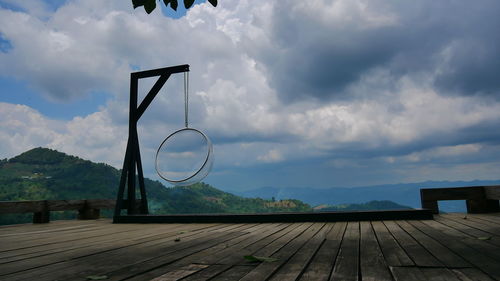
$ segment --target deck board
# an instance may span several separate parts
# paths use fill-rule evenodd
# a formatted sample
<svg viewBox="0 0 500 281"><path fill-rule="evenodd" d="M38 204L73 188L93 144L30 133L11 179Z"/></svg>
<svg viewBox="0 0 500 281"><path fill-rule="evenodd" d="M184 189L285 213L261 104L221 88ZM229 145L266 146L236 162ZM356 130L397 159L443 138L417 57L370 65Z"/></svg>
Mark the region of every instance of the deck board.
<svg viewBox="0 0 500 281"><path fill-rule="evenodd" d="M440 267L444 265L440 262L429 252L416 240L412 237L394 221L385 221L384 223L391 233L417 266L426 267Z"/></svg>
<svg viewBox="0 0 500 281"><path fill-rule="evenodd" d="M363 280L370 281L375 281L392 280L391 276L386 263L384 257L377 240L374 232L371 226L370 222L364 221L360 223L360 268L363 275Z"/></svg>
<svg viewBox="0 0 500 281"><path fill-rule="evenodd" d="M335 261L337 257L344 234L346 229L347 223L345 222L336 222L326 235L325 239L317 252L314 256L309 265L308 265L300 279L300 280L304 281L311 280L328 280L331 274L332 269Z"/></svg>
<svg viewBox="0 0 500 281"><path fill-rule="evenodd" d="M0 227L0 280L87 280L87 276L105 276L107 280L153 280L157 281L174 280L385 280L500 280L500 213L488 214L449 214L437 215L434 220L398 220L334 222L221 223L123 224L112 224L110 220L58 221L43 225L29 224ZM245 255L277 258L271 262L251 262L245 259Z"/></svg>

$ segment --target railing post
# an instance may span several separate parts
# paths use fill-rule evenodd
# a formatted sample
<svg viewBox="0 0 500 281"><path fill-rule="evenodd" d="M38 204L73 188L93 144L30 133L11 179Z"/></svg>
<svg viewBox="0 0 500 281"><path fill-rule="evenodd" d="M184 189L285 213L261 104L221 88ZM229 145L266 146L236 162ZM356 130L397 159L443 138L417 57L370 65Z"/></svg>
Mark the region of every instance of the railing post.
<svg viewBox="0 0 500 281"><path fill-rule="evenodd" d="M83 209L77 210L79 211L77 219L82 220L99 219L100 215L100 209L98 209L92 208L91 204L89 204L88 200L85 200L84 206Z"/></svg>
<svg viewBox="0 0 500 281"><path fill-rule="evenodd" d="M428 197L429 194L427 194L428 191L424 189L420 189L421 201L421 206L423 209L427 209L431 210L433 214L439 214L439 209L437 200L431 199L433 200L428 199L429 195Z"/></svg>
<svg viewBox="0 0 500 281"><path fill-rule="evenodd" d="M498 200L490 200L485 198L483 199L466 200L467 212L470 213L481 213L498 212L499 210L499 204Z"/></svg>
<svg viewBox="0 0 500 281"><path fill-rule="evenodd" d="M33 223L49 223L50 219L50 213L47 200L43 200L41 203L41 208L39 212L34 212L33 215Z"/></svg>

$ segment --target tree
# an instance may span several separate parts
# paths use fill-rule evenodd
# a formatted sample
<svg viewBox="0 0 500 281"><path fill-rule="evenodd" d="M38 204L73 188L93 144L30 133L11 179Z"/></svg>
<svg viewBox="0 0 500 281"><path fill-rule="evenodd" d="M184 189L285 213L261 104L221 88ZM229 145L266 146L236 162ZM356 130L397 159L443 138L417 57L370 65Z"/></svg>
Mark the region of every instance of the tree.
<svg viewBox="0 0 500 281"><path fill-rule="evenodd" d="M133 6L135 10L135 8L143 6L146 12L149 14L156 8L156 0L132 0ZM165 5L166 6L170 5L170 8L176 11L178 6L178 0L162 0ZM194 4L195 0L183 0L185 8L188 9ZM217 0L208 0L208 2L213 5L212 6L216 7L217 5Z"/></svg>

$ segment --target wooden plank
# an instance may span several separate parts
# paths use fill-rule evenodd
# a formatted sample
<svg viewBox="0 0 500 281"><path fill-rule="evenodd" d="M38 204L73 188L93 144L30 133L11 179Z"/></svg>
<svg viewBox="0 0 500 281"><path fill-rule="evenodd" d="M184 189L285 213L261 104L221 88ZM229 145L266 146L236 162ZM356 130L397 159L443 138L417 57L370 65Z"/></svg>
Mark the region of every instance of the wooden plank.
<svg viewBox="0 0 500 281"><path fill-rule="evenodd" d="M215 263L224 265L228 267L221 267L219 273L212 270L208 270L213 273L212 277L218 274L233 265L238 264L248 264L243 257L246 255L255 255L255 252L267 247L267 252L274 252L283 246L273 242L278 240L284 236L287 236L291 239L297 235L296 231L300 231L300 227L305 227L309 225L301 224L283 224L278 227L278 229L263 234L257 233L245 243L236 249L234 251L230 248L223 252L217 253L211 257L207 256L198 260L197 262L214 264ZM199 276L197 274L193 275L197 278L188 280L206 280L201 277L208 275L204 273ZM188 260L192 259L190 256Z"/></svg>
<svg viewBox="0 0 500 281"><path fill-rule="evenodd" d="M360 267L362 279L367 281L388 280L392 280L392 278L377 240L374 233L370 222L360 222Z"/></svg>
<svg viewBox="0 0 500 281"><path fill-rule="evenodd" d="M485 220L495 223L500 224L500 213L486 213L484 214L468 214L467 216L473 217L478 219Z"/></svg>
<svg viewBox="0 0 500 281"><path fill-rule="evenodd" d="M450 250L435 240L431 238L405 221L397 221L397 224L416 240L420 244L443 264L447 267L471 267L471 264L466 261L461 257Z"/></svg>
<svg viewBox="0 0 500 281"><path fill-rule="evenodd" d="M419 280L434 281L461 281L454 272L448 269L444 268L433 268L411 267L391 267L391 271L396 281L415 281Z"/></svg>
<svg viewBox="0 0 500 281"><path fill-rule="evenodd" d="M260 248L266 245L270 242L294 229L294 225L290 224L263 224L265 227L255 231L256 230L251 231L248 236L241 240L236 240L235 243L229 244L225 244L225 248L218 252L211 255L206 255L206 253L200 253L198 261L202 263L213 264L211 263L224 264L229 264L234 265L238 263L242 263L244 261L243 256L247 254L251 254L256 248ZM247 250L249 246L254 250ZM236 257L231 255L236 252ZM237 262L233 259L237 257Z"/></svg>
<svg viewBox="0 0 500 281"><path fill-rule="evenodd" d="M311 261L313 257L319 248L325 240L327 235L331 229L333 225L329 224L327 225L323 225L321 229L294 254L269 280L275 281L282 280L286 281L289 280L297 280L301 275L304 271L307 266Z"/></svg>
<svg viewBox="0 0 500 281"><path fill-rule="evenodd" d="M307 267L300 280L304 281L313 280L328 280L331 274L344 234L347 224L346 222L336 222L326 236L325 240L311 262Z"/></svg>
<svg viewBox="0 0 500 281"><path fill-rule="evenodd" d="M43 211L46 206L49 211L79 210L83 209L86 204L91 208L100 209L110 209L114 208L115 200L109 199L91 199L87 200L42 200L20 201L0 201L0 214L17 213L39 212Z"/></svg>
<svg viewBox="0 0 500 281"><path fill-rule="evenodd" d="M435 281L461 281L455 273L450 270L446 268L421 268L419 269L423 272L425 279L422 280Z"/></svg>
<svg viewBox="0 0 500 281"><path fill-rule="evenodd" d="M265 227L255 231L254 229L243 241L235 241L236 243L232 245L230 243L227 247L220 251L207 255L207 253L200 253L199 257L194 256L191 258L196 258L198 262L210 264L227 264L234 265L240 263L244 263L244 256L253 254L255 251L260 249L281 235L283 235L291 231L295 227L291 224L263 224Z"/></svg>
<svg viewBox="0 0 500 281"><path fill-rule="evenodd" d="M33 248L45 245L54 244L66 241L75 241L79 239L82 235L87 235L87 233L99 233L102 229L106 229L106 227L93 226L86 228L72 229L63 231L63 233L52 232L40 237L22 237L17 240L15 237L4 238L2 239L3 243L0 246L0 252L7 252L20 250L24 249ZM63 239L58 241L58 238Z"/></svg>
<svg viewBox="0 0 500 281"><path fill-rule="evenodd" d="M322 223L315 223L303 230L300 230L296 236L293 240L288 239L287 243L283 246L277 251L270 256L278 261L270 262L263 262L258 265L255 269L240 279L242 281L266 280L278 269L285 263L312 237L325 225ZM263 256L267 257L270 254L258 254L261 253L270 253L269 248L264 248L263 251L258 251L254 256Z"/></svg>
<svg viewBox="0 0 500 281"><path fill-rule="evenodd" d="M396 281L421 281L426 280L426 278L421 270L417 267L393 267L391 266L390 268L392 275Z"/></svg>
<svg viewBox="0 0 500 281"><path fill-rule="evenodd" d="M462 187L440 188L427 188L421 189L421 194L422 200L454 200L477 199L484 199L484 193L483 186L473 186L471 187Z"/></svg>
<svg viewBox="0 0 500 281"><path fill-rule="evenodd" d="M38 247L51 244L55 244L68 241L74 241L79 239L83 237L99 236L101 231L111 229L118 229L111 224L102 225L93 224L89 226L84 228L79 228L69 229L62 231L53 231L45 233L42 235L33 235L33 237L28 236L17 239L15 237L3 238L2 240L9 244L4 245L5 247L1 246L1 251L11 251L24 249L34 247ZM128 227L122 227L123 231L131 228Z"/></svg>
<svg viewBox="0 0 500 281"><path fill-rule="evenodd" d="M45 276L50 279L54 274L71 274L71 278L78 276L75 274L82 271L90 271L89 275L100 268L113 267L120 263L125 264L128 259L132 263L138 261L138 257L152 252L171 247L174 249L180 248L174 240L175 237L179 237L185 241L194 240L205 237L210 233L217 237L218 234L205 230L180 234L175 230L159 234L161 235L147 237L143 239L136 238L133 242L126 240L117 240L111 243L102 245L95 245L73 251L66 252L62 255L55 255L47 256L42 259L33 259L14 263L9 270L19 272L19 274L13 274L20 280L24 280L32 278L36 275L38 280L42 280ZM222 228L235 227L233 226L213 226ZM6 266L1 266L5 269ZM40 266L44 267L36 268Z"/></svg>
<svg viewBox="0 0 500 281"><path fill-rule="evenodd" d="M487 200L488 199L500 200L500 185L496 185L498 186L485 186L484 189Z"/></svg>
<svg viewBox="0 0 500 281"><path fill-rule="evenodd" d="M500 247L488 242L490 240L483 240L476 237L468 233L464 233L459 231L440 222L433 221L427 224L433 227L442 231L450 236L450 238L459 239L464 242L473 247L484 255L489 256L500 261Z"/></svg>
<svg viewBox="0 0 500 281"><path fill-rule="evenodd" d="M157 230L162 231L163 234L155 233L151 233L150 230L142 228L125 228L107 227L110 229L102 229L94 235L82 235L82 233L77 233L78 239L76 244L74 240L48 244L37 247L26 248L14 251L0 253L0 263L11 262L18 260L33 258L39 258L44 256L56 254L60 255L63 251L68 254L77 249L81 249L88 250L94 247L101 249L109 246L109 243L120 240L124 241L137 242L138 240L151 239L158 236L164 235L165 230L157 228ZM203 226L199 225L195 227L188 225L173 225L168 228L168 231L173 233L176 232L196 231L203 228Z"/></svg>
<svg viewBox="0 0 500 281"><path fill-rule="evenodd" d="M87 199L86 202L89 208L100 209L112 209L115 207L116 201L115 199ZM141 204L141 201L137 199L136 204Z"/></svg>
<svg viewBox="0 0 500 281"><path fill-rule="evenodd" d="M291 229L290 231L279 236L274 240L269 243L263 247L259 247L258 250L253 244L247 247L240 253L244 255L248 254L252 254L256 256L269 257L276 253L288 243L302 234L306 230L314 224L312 223L304 223L302 224L291 224ZM245 262L244 258L241 256L241 262ZM223 263L229 261L226 259L222 261Z"/></svg>
<svg viewBox="0 0 500 281"><path fill-rule="evenodd" d="M492 230L491 230L482 224L478 224L470 219L466 219L449 216L445 217L441 217L435 220L445 225L463 233L468 237L479 239L485 239L484 242L500 247L500 232L499 234L500 228L497 228L497 231ZM486 227L488 231L485 231Z"/></svg>
<svg viewBox="0 0 500 281"><path fill-rule="evenodd" d="M28 269L54 264L58 264L62 262L84 256L94 255L102 252L109 253L112 257L111 250L119 249L126 246L140 246L145 247L152 244L158 243L154 237L150 236L140 241L132 241L129 239L125 238L121 240L115 240L110 243L98 244L92 244L84 248L79 248L66 251L61 254L58 253L50 255L44 255L42 259L37 257L24 259L14 263L2 264L2 271L0 272L0 276L30 270ZM159 237L159 242L161 242L165 239L172 239L171 237L176 236L176 231L175 229Z"/></svg>
<svg viewBox="0 0 500 281"><path fill-rule="evenodd" d="M30 240L34 238L38 239L44 236L38 234L45 234L45 237L49 237L56 233L60 233L61 231L76 230L83 230L94 227L98 227L101 226L94 223L87 223L85 224L81 224L68 226L56 227L58 226L53 226L39 230L23 231L18 231L6 233L0 233L0 238L5 241L11 238L15 241L19 241L23 238L26 238Z"/></svg>
<svg viewBox="0 0 500 281"><path fill-rule="evenodd" d="M39 212L43 211L44 208L46 204L46 200L41 200L37 201L18 201L14 202L4 201L0 201L0 214L19 213Z"/></svg>
<svg viewBox="0 0 500 281"><path fill-rule="evenodd" d="M359 270L359 239L360 235L359 230L359 222L349 222L346 229L335 264L333 270L330 280L340 280L345 281L354 280L358 280Z"/></svg>
<svg viewBox="0 0 500 281"><path fill-rule="evenodd" d="M242 235L249 235L244 230L252 225L238 225L235 230L223 232L214 232L199 238L186 241L181 240L178 244L160 248L154 252L144 253L144 255L136 256L124 262L122 257L118 260L123 263L119 266L115 264L109 264L95 269L102 273L106 271L105 275L109 276L108 280L122 280L127 279L144 274L158 268L171 264L184 258L220 244L224 244L228 241ZM79 276L83 276L81 273Z"/></svg>
<svg viewBox="0 0 500 281"><path fill-rule="evenodd" d="M192 264L190 264L180 269L173 271L171 271L156 278L149 280L152 281L176 281L193 274L199 271L208 267L208 265Z"/></svg>
<svg viewBox="0 0 500 281"><path fill-rule="evenodd" d="M237 263L243 258L244 254L241 253L241 249L249 245L253 244L267 236L280 231L290 225L284 224L260 224L248 229L247 228L248 235L243 235L230 240L223 243L204 250L184 258L171 264L155 269L143 274L137 278L133 278L128 280L141 280L144 278L151 278L192 263L203 264L210 264L210 265L223 263L221 260L225 258L231 258L227 267L216 267L221 270L218 272L213 269L209 271L213 274L209 277L214 277ZM203 279L197 274L194 274L195 280L203 280L208 279L208 277ZM203 276L207 275L207 270L203 270Z"/></svg>
<svg viewBox="0 0 500 281"><path fill-rule="evenodd" d="M384 223L394 237L405 251L411 258L416 266L425 266L440 267L444 265L440 262L423 247L412 237L397 224L393 221L384 221Z"/></svg>
<svg viewBox="0 0 500 281"><path fill-rule="evenodd" d="M451 269L459 278L460 280L465 281L494 281L484 273L479 270L475 268L462 268L460 269Z"/></svg>
<svg viewBox="0 0 500 281"><path fill-rule="evenodd" d="M383 223L378 221L373 221L372 226L374 230L385 258L386 262L389 266L399 267L400 266L411 266L415 264L408 255L401 247L394 238Z"/></svg>
<svg viewBox="0 0 500 281"><path fill-rule="evenodd" d="M225 271L221 274L216 276L216 277L209 279L212 281L231 281L238 280L247 274L251 271L255 269L256 265L236 265Z"/></svg>
<svg viewBox="0 0 500 281"><path fill-rule="evenodd" d="M214 277L228 269L232 267L234 265L226 264L213 264L208 267L209 268L204 269L182 279L182 281L201 281L208 280ZM147 276L143 275L141 275L134 278L130 279L135 281L146 280Z"/></svg>
<svg viewBox="0 0 500 281"><path fill-rule="evenodd" d="M422 231L463 258L476 267L480 269L494 279L500 279L500 269L498 266L498 261L485 255L480 251L479 251L473 246L458 238L451 235L449 231L440 227L436 227L436 225L429 225L421 221L409 221L410 224Z"/></svg>
<svg viewBox="0 0 500 281"><path fill-rule="evenodd" d="M48 224L38 224L26 223L16 224L4 225L0 225L0 233L9 233L14 231L20 231L20 229L29 229L29 231L34 231L32 230L36 229L40 230L46 228L51 228L55 226L70 225L80 224L81 222L74 220L55 220Z"/></svg>
<svg viewBox="0 0 500 281"><path fill-rule="evenodd" d="M0 263L12 262L14 261L44 256L62 252L79 248L84 248L93 244L109 241L111 242L117 239L127 238L131 235L140 230L136 230L128 231L128 233L117 232L116 230L110 230L102 229L98 233L100 234L93 237L88 237L77 233L82 238L76 239L77 243L73 240L69 241L59 242L19 249L0 253ZM110 233L113 237L109 237Z"/></svg>
<svg viewBox="0 0 500 281"><path fill-rule="evenodd" d="M451 220L452 222L459 223L463 225L468 226L470 231L472 231L476 233L478 237L481 236L488 235L483 233L489 233L489 235L498 236L500 236L500 223L496 223L485 220L478 219L474 216L466 216L455 214L447 214L440 216L436 219L441 222L448 222Z"/></svg>
<svg viewBox="0 0 500 281"><path fill-rule="evenodd" d="M85 200L47 200L47 203L49 211L58 211L75 210L79 210L84 208L85 204Z"/></svg>

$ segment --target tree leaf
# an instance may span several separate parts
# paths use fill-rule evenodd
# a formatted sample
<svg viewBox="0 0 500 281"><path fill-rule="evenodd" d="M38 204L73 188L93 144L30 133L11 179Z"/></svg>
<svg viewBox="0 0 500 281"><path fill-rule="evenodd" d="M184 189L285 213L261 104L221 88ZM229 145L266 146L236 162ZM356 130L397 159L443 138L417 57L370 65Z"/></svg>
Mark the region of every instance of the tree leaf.
<svg viewBox="0 0 500 281"><path fill-rule="evenodd" d="M184 0L184 5L186 9L188 9L193 5L194 1L195 0Z"/></svg>
<svg viewBox="0 0 500 281"><path fill-rule="evenodd" d="M156 0L145 0L144 7L145 11L149 14L156 8Z"/></svg>
<svg viewBox="0 0 500 281"><path fill-rule="evenodd" d="M141 6L144 6L145 2L145 0L132 0L133 6L134 9Z"/></svg>
<svg viewBox="0 0 500 281"><path fill-rule="evenodd" d="M276 258L266 257L262 257L250 255L247 255L243 257L250 262L274 262L279 260Z"/></svg>
<svg viewBox="0 0 500 281"><path fill-rule="evenodd" d="M86 276L86 279L89 280L103 280L108 279L108 276L104 275L89 275L91 276Z"/></svg>
<svg viewBox="0 0 500 281"><path fill-rule="evenodd" d="M477 239L482 240L490 240L491 238L491 236L485 236L483 237L477 237Z"/></svg>
<svg viewBox="0 0 500 281"><path fill-rule="evenodd" d="M217 5L217 0L209 0L207 1L211 3L213 7L216 7Z"/></svg>
<svg viewBox="0 0 500 281"><path fill-rule="evenodd" d="M175 11L177 11L178 4L177 0L171 0L170 3L170 7Z"/></svg>

